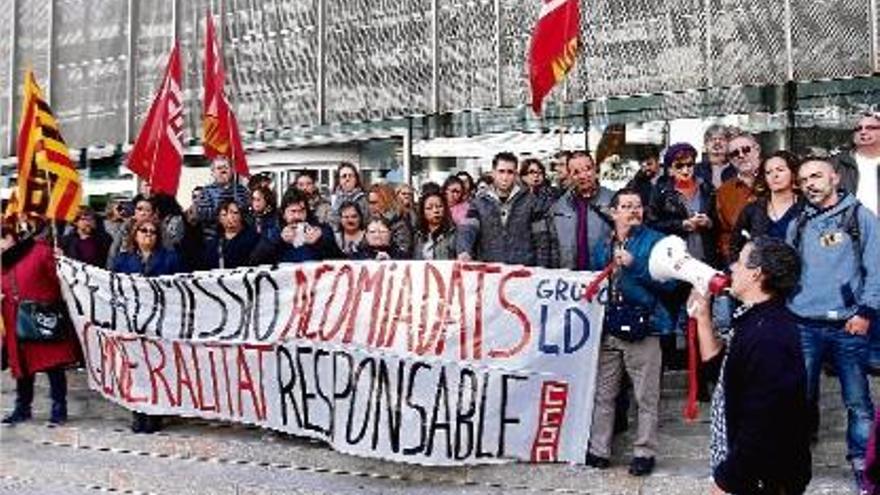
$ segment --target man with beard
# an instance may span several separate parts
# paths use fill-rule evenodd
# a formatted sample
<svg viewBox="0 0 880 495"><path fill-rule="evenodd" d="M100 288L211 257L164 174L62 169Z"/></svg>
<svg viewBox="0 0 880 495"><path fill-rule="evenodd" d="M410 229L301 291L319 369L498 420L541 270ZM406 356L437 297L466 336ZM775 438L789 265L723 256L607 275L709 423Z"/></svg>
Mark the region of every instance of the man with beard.
<svg viewBox="0 0 880 495"><path fill-rule="evenodd" d="M818 424L818 394L822 363L829 359L840 381L844 403L848 412L847 455L857 482L861 486L867 442L874 412L866 374L867 370L869 345L868 332L880 306L880 244L877 217L860 203L852 194L838 190L840 179L831 162L821 158L806 158L798 173L798 181L807 203L799 218L789 226L787 238L789 243L797 249L803 266L798 288L789 300L789 309L797 316L807 373L807 396L811 409L811 426L816 432Z"/></svg>
<svg viewBox="0 0 880 495"><path fill-rule="evenodd" d="M718 188L716 198L716 208L718 219L718 252L723 266L733 261L731 257L731 241L733 230L741 212L746 205L754 199L754 186L761 160L761 148L754 136L747 133L742 133L731 137L728 146L728 154L729 158L737 170L736 176L726 181Z"/></svg>
<svg viewBox="0 0 880 495"><path fill-rule="evenodd" d="M516 182L518 159L510 152L500 152L492 160L492 185L477 193L471 202L465 219L459 226L456 249L459 260L466 261L473 259L482 261L535 266L549 266L552 261L552 244L547 220L535 196Z"/></svg>

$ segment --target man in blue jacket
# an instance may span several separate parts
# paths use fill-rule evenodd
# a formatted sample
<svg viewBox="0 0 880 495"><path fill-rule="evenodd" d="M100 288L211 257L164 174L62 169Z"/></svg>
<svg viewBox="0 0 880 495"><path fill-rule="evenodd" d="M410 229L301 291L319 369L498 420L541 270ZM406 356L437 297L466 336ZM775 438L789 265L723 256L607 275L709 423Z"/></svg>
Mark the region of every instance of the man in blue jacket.
<svg viewBox="0 0 880 495"><path fill-rule="evenodd" d="M801 165L798 175L799 186L808 203L802 215L789 226L788 242L798 250L803 267L798 287L789 300L789 309L797 316L807 371L807 395L812 407L812 427L816 430L818 423L818 393L822 362L827 357L832 363L840 380L843 398L848 412L847 442L848 454L857 482L861 484L866 445L874 413L866 374L868 354L868 331L880 331L870 327L880 306L880 241L877 217L858 202L852 194L839 190L840 179L831 162L821 158L809 158Z"/></svg>
<svg viewBox="0 0 880 495"><path fill-rule="evenodd" d="M585 460L586 465L602 469L609 467L615 415L615 399L620 391L622 378L625 372L631 379L638 410L638 422L629 473L635 476L646 476L654 470L657 449L660 390L660 376L662 360L659 335L670 334L674 327L673 315L660 299L660 293L674 290L675 282L660 283L652 279L648 269L648 260L654 245L664 237L661 233L643 226L643 207L638 190L625 188L614 193L610 202L610 212L615 230L597 243L592 253L594 267L614 263L614 273L611 278L598 364L595 400L590 440Z"/></svg>

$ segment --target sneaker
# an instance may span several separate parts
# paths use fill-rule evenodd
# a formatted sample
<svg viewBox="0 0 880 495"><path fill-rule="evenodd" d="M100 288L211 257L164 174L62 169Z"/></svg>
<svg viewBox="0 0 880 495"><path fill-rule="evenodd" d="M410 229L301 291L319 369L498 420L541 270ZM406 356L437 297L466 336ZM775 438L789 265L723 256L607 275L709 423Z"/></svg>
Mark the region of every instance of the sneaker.
<svg viewBox="0 0 880 495"><path fill-rule="evenodd" d="M589 467L600 469L606 469L610 467L610 460L607 458L597 456L592 454L588 452L585 457L584 464Z"/></svg>
<svg viewBox="0 0 880 495"><path fill-rule="evenodd" d="M860 494L866 494L868 493L865 487L864 478L865 480L864 471L864 460L860 459L852 459L851 464L852 472L856 488L856 493Z"/></svg>
<svg viewBox="0 0 880 495"><path fill-rule="evenodd" d="M8 425L12 425L29 420L33 417L30 409L16 407L11 413L2 419L0 423Z"/></svg>
<svg viewBox="0 0 880 495"><path fill-rule="evenodd" d="M655 461L654 457L634 457L630 464L629 473L634 476L645 476L649 475L653 472L655 465Z"/></svg>
<svg viewBox="0 0 880 495"><path fill-rule="evenodd" d="M67 406L66 402L53 402L50 415L49 422L52 425L60 425L66 422L68 418L67 411Z"/></svg>

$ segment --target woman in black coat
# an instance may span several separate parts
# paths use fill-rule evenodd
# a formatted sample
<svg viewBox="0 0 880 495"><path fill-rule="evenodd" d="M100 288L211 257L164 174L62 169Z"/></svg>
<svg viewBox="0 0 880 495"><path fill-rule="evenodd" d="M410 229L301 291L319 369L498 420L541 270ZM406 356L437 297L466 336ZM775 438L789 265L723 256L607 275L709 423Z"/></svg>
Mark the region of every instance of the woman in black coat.
<svg viewBox="0 0 880 495"><path fill-rule="evenodd" d="M232 198L221 202L218 209L218 218L219 226L217 238L206 244L204 254L205 268L209 269L222 268L235 268L243 266L255 266L263 264L271 264L276 263L275 246L272 242L258 234L254 228L245 222L240 206Z"/></svg>
<svg viewBox="0 0 880 495"><path fill-rule="evenodd" d="M730 251L734 259L748 240L762 236L768 236L785 240L789 224L797 218L803 209L804 201L796 185L796 181L800 162L795 155L786 151L778 151L766 159L759 170L755 188L756 192L759 196L757 200L745 206L738 219L731 237Z"/></svg>
<svg viewBox="0 0 880 495"><path fill-rule="evenodd" d="M809 411L806 396L806 371L796 318L786 307L785 298L797 286L800 276L800 261L796 251L779 239L760 237L745 245L731 268L731 293L743 303L734 316L730 339L726 346L713 330L708 301L696 292L692 294L690 304L697 322L700 352L707 369L719 378L712 400L710 458L714 484L711 493L762 494L802 494L811 478Z"/></svg>

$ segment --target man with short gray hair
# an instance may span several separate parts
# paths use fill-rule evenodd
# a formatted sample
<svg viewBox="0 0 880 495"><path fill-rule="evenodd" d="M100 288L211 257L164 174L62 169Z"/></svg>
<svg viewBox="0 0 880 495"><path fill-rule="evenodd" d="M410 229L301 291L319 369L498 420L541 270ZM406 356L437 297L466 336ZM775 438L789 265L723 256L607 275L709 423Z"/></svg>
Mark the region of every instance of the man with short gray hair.
<svg viewBox="0 0 880 495"><path fill-rule="evenodd" d="M704 143L702 161L696 167L694 172L695 176L701 179L704 183L711 184L717 189L726 181L736 176L736 169L728 159L727 148L731 133L731 128L718 124L713 124L707 128L704 134Z"/></svg>

